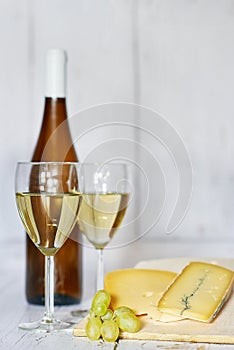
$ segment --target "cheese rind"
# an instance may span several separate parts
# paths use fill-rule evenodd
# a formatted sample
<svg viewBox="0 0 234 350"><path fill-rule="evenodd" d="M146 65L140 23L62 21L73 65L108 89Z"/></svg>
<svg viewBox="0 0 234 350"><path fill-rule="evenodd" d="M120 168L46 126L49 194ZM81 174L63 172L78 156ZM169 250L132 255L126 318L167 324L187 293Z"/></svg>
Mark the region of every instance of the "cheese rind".
<svg viewBox="0 0 234 350"><path fill-rule="evenodd" d="M127 306L133 309L136 314L146 314L151 318L165 322L170 322L179 320L185 317L178 316L166 315L157 309L157 305L158 301L165 290L169 286L176 276L176 273L167 271L140 269L124 269L122 270L117 270L107 273L104 280L104 288L111 294L111 307L115 309L120 306Z"/></svg>
<svg viewBox="0 0 234 350"><path fill-rule="evenodd" d="M219 312L228 298L231 292L234 279L234 272L226 268L213 264L198 262L191 262L177 276L158 302L158 309L163 312L188 318L206 322L211 322Z"/></svg>

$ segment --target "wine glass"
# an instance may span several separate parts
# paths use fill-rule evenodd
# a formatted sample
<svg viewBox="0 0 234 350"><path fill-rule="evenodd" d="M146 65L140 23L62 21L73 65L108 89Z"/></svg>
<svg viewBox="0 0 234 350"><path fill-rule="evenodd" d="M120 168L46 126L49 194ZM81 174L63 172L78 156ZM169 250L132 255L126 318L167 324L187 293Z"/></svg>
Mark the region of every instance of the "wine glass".
<svg viewBox="0 0 234 350"><path fill-rule="evenodd" d="M127 164L121 163L107 163L102 165L91 163L84 163L80 165L80 176L79 176L81 196L79 213L78 214L78 224L82 232L95 248L98 254L98 258L96 282L96 291L102 289L103 289L104 275L103 250L109 243L112 239L121 224L125 214L129 199L129 195L128 168Z"/></svg>
<svg viewBox="0 0 234 350"><path fill-rule="evenodd" d="M76 222L78 213L80 196L79 197L78 178L78 163L58 162L18 162L16 170L15 181L16 201L20 217L26 230L28 235L36 246L45 257L45 309L44 316L41 320L33 322L20 324L19 328L26 330L52 331L68 328L70 324L56 319L54 316L54 256L68 238Z"/></svg>

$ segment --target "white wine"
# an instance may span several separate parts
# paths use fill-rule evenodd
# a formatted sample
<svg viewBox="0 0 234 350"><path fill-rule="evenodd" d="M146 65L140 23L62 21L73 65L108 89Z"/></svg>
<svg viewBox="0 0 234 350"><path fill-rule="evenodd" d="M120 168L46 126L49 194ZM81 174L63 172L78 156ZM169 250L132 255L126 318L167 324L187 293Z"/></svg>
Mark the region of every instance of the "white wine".
<svg viewBox="0 0 234 350"><path fill-rule="evenodd" d="M81 196L79 213L78 214L78 222L80 229L91 243L98 249L103 249L110 241L120 225L124 217L126 210L128 202L129 197L129 193L107 193L103 194L91 193L86 194L82 194Z"/></svg>
<svg viewBox="0 0 234 350"><path fill-rule="evenodd" d="M39 250L46 256L53 256L62 246L69 236L76 222L79 206L79 194L67 193L44 194L40 193L30 193L16 193L16 200L20 216L27 232L31 239Z"/></svg>

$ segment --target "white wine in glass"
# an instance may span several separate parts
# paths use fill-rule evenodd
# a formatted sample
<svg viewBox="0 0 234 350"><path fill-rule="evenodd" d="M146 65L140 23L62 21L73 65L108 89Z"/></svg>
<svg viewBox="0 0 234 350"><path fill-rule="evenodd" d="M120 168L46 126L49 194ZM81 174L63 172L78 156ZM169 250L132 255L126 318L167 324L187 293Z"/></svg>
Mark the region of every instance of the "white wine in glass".
<svg viewBox="0 0 234 350"><path fill-rule="evenodd" d="M16 201L20 217L27 233L35 245L45 257L45 311L44 316L41 320L29 323L22 323L18 327L27 330L33 330L50 331L68 328L70 324L56 319L54 316L54 255L63 245L69 236L76 222L78 213L80 198L78 184L78 163L50 162L22 162L17 164L15 181Z"/></svg>
<svg viewBox="0 0 234 350"><path fill-rule="evenodd" d="M109 163L101 165L90 163L84 163L80 165L80 184L81 196L80 207L78 215L78 223L81 231L96 249L98 253L97 275L96 290L103 289L104 270L103 261L103 250L110 242L120 226L125 215L129 199L128 165L121 163Z"/></svg>

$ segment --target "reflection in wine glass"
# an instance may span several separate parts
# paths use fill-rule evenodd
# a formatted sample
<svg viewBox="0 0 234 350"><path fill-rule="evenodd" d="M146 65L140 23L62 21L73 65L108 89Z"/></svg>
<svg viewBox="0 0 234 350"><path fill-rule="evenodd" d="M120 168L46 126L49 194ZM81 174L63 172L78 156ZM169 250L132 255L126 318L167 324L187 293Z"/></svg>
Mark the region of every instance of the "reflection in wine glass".
<svg viewBox="0 0 234 350"><path fill-rule="evenodd" d="M80 229L82 232L95 248L98 254L98 256L96 290L103 289L104 271L103 254L103 250L112 239L121 224L125 214L129 199L128 166L123 163L110 163L102 165L91 163L84 163L80 165L80 176L79 176L81 195L80 206L78 217L78 222Z"/></svg>
<svg viewBox="0 0 234 350"><path fill-rule="evenodd" d="M70 324L56 319L54 316L54 256L63 245L69 236L76 222L78 213L80 199L77 174L78 174L78 163L46 162L28 162L17 164L15 180L16 200L20 217L29 236L35 245L45 257L45 310L44 317L39 321L27 323L21 323L18 327L27 330L51 331L64 329L70 326Z"/></svg>

